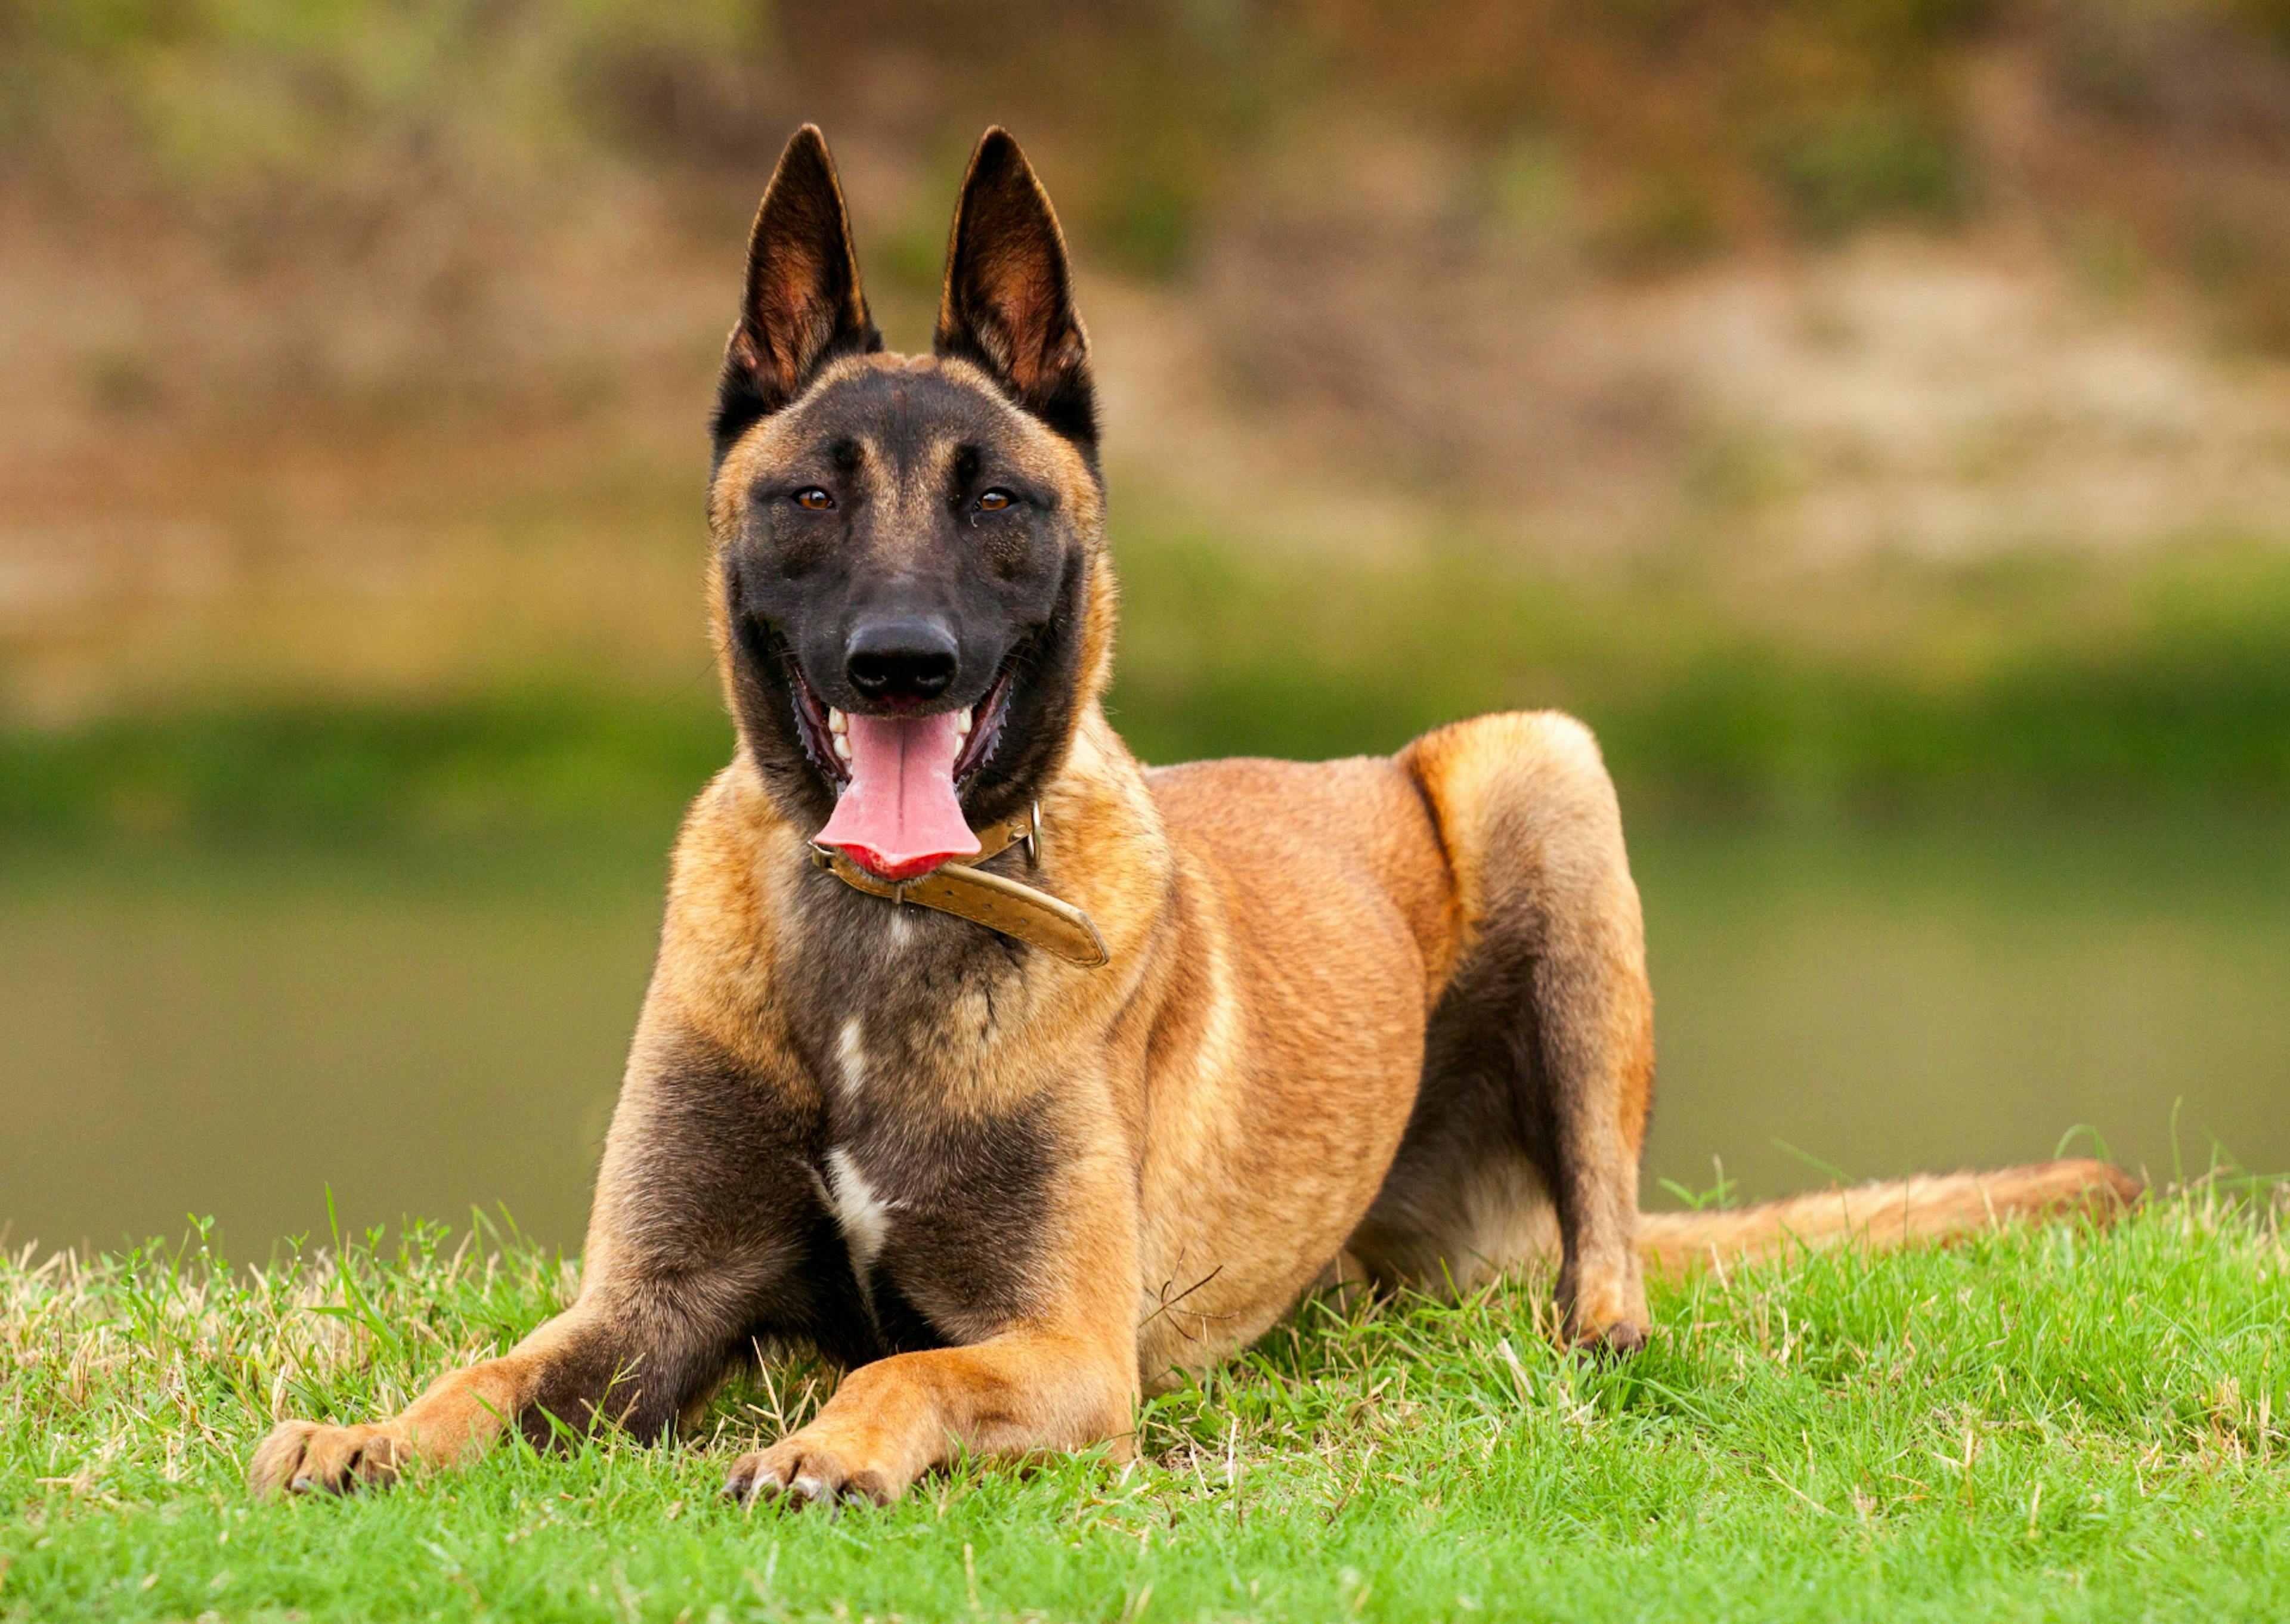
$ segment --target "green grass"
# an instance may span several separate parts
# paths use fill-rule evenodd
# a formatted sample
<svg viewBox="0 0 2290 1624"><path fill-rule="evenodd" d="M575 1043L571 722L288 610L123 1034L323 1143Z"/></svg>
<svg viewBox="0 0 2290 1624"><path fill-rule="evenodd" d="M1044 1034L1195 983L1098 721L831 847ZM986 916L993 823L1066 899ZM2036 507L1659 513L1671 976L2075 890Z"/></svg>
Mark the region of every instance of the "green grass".
<svg viewBox="0 0 2290 1624"><path fill-rule="evenodd" d="M0 1266L0 1617L15 1618L2254 1618L2290 1614L2290 1260L2270 1192L2234 1202L2210 1187L2163 1200L2104 1234L2070 1226L1990 1234L1957 1249L1888 1257L1821 1253L1661 1286L1650 1350L1621 1368L1581 1364L1551 1352L1540 1282L1499 1288L1455 1308L1413 1300L1341 1314L1313 1304L1239 1366L1146 1409L1137 1464L1067 1459L1028 1474L965 1462L886 1511L742 1513L716 1497L729 1460L817 1404L827 1379L799 1363L725 1395L696 1437L653 1451L599 1435L557 1456L505 1447L467 1473L351 1499L251 1504L240 1485L244 1460L275 1413L360 1418L400 1403L440 1367L506 1344L565 1299L572 1268L529 1250L447 1246L443 1231L231 1271L198 1249Z"/></svg>

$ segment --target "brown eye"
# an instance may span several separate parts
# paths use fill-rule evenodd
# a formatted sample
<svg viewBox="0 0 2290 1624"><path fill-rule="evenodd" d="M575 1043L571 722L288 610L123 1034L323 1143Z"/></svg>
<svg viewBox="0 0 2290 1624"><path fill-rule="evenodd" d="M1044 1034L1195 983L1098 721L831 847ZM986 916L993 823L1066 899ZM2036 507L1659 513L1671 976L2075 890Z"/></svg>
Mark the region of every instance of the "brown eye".
<svg viewBox="0 0 2290 1624"><path fill-rule="evenodd" d="M1015 499L1008 491L998 488L988 490L977 498L976 506L981 511L993 512L1004 510L1013 506Z"/></svg>
<svg viewBox="0 0 2290 1624"><path fill-rule="evenodd" d="M808 510L821 511L830 509L835 506L834 499L823 488L813 486L801 489L793 493L793 500L799 506Z"/></svg>

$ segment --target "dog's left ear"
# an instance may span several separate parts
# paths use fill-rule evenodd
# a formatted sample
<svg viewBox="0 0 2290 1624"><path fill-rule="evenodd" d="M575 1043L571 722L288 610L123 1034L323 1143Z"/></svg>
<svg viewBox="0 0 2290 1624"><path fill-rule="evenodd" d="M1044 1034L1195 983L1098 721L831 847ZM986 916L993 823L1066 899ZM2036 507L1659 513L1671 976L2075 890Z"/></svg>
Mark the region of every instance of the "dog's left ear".
<svg viewBox="0 0 2290 1624"><path fill-rule="evenodd" d="M718 460L750 423L790 404L831 359L842 355L871 353L884 347L866 305L843 196L823 136L816 125L805 124L789 140L766 188L752 229L740 320L729 340L712 428Z"/></svg>
<svg viewBox="0 0 2290 1624"><path fill-rule="evenodd" d="M988 130L973 156L957 210L934 341L936 354L964 358L981 366L1024 408L1093 457L1098 436L1087 336L1072 301L1070 268L1062 236L1048 197L1013 138L998 126Z"/></svg>

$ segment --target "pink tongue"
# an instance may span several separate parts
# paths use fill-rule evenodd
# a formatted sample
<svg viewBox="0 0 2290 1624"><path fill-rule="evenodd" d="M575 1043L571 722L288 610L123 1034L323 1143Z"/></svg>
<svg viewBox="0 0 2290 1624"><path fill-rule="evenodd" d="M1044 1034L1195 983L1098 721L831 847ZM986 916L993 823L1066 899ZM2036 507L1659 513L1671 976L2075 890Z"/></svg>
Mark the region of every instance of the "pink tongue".
<svg viewBox="0 0 2290 1624"><path fill-rule="evenodd" d="M888 719L852 715L847 718L851 777L829 822L815 837L820 844L838 847L861 866L886 879L905 879L926 871L950 857L974 854L982 847L961 814L952 773L962 743L952 713L912 719Z"/></svg>

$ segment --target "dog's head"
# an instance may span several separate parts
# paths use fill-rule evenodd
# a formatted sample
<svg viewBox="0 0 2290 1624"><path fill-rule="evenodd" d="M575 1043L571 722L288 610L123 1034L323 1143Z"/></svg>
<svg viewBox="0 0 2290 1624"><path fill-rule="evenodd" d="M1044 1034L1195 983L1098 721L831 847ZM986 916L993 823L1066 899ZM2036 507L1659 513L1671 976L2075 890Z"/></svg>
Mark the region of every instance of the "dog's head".
<svg viewBox="0 0 2290 1624"><path fill-rule="evenodd" d="M1018 813L1058 769L1079 716L1102 687L1109 659L1111 588L1101 556L1102 500L1087 337L1073 306L1066 248L1047 197L1013 138L991 129L974 152L957 209L932 356L887 354L868 310L841 192L821 134L807 125L791 139L767 187L752 233L741 316L729 342L713 425L716 462L710 496L720 651L741 744L787 815L879 875L902 878L979 848L970 828Z"/></svg>

